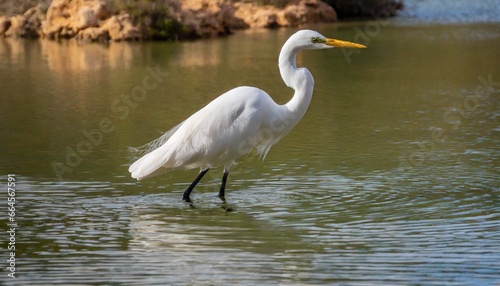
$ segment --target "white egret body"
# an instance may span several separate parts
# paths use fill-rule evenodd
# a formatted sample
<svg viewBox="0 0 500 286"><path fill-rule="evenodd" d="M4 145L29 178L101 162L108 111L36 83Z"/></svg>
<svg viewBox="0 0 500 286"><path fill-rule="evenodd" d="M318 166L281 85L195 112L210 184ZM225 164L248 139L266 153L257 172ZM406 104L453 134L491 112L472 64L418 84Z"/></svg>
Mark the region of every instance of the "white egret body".
<svg viewBox="0 0 500 286"><path fill-rule="evenodd" d="M200 168L201 172L195 180L186 190L183 195L184 200L190 202L190 193L206 172L213 166L224 165L224 174L219 196L224 202L225 186L230 167L239 158L248 154L255 149L261 157L265 157L270 148L286 135L299 121L305 113L311 100L313 92L314 80L310 72L305 68L297 68L295 58L298 51L305 49L323 49L336 47L365 48L365 46L349 42L326 38L317 32L309 30L301 30L292 35L285 43L279 56L279 67L281 75L286 85L296 90L293 97L287 104L277 105L266 92L258 88L244 86L235 88L221 95L203 108L153 142L147 144L149 152L128 167L132 177L139 180L156 176L178 168Z"/></svg>

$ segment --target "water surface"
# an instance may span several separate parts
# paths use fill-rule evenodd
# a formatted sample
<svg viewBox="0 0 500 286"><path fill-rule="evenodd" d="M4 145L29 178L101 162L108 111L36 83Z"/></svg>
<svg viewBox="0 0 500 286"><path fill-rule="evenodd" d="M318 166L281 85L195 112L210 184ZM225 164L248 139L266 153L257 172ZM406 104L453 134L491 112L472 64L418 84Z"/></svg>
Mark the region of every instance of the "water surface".
<svg viewBox="0 0 500 286"><path fill-rule="evenodd" d="M250 156L234 167L228 181L228 205L223 205L216 196L223 170L212 169L192 194L195 209L181 201L181 193L195 177L198 170L178 171L140 183L129 178L127 146L139 146L153 139L232 87L249 84L266 90L279 104L289 100L293 92L282 83L277 66L277 54L292 30L241 32L227 38L179 43L112 43L108 45L45 41L0 40L0 169L3 175L17 174L17 280L8 279L5 267L1 280L10 285L233 285L313 285L496 285L500 283L499 162L499 61L500 31L497 24L404 25L370 22L311 27L326 35L367 44L370 48L353 54L343 50L306 51L298 56L298 65L307 66L316 79L314 97L302 122L281 142L272 148L264 162Z"/></svg>

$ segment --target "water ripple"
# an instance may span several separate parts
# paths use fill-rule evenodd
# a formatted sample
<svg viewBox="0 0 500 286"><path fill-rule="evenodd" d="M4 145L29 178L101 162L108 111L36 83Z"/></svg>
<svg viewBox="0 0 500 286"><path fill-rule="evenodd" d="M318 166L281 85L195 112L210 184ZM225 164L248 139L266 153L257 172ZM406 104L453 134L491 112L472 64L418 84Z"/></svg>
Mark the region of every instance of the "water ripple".
<svg viewBox="0 0 500 286"><path fill-rule="evenodd" d="M194 208L182 202L176 193L142 194L114 196L136 186L118 185L107 182L84 183L39 183L25 179L20 211L22 216L21 240L25 241L18 251L25 254L18 267L23 274L13 284L47 285L127 284L162 285L167 281L172 284L199 285L228 284L306 284L315 283L328 284L367 285L379 282L385 285L415 284L438 285L479 285L498 280L499 261L498 240L500 235L496 202L484 202L485 197L495 198L496 192L419 192L420 186L429 185L424 181L413 182L417 187L405 189L395 188L383 172L355 179L323 173L318 176L263 178L250 182L235 182L241 189L231 191L229 205L234 211L223 211L228 206L219 202L213 192L202 192L197 194Z"/></svg>

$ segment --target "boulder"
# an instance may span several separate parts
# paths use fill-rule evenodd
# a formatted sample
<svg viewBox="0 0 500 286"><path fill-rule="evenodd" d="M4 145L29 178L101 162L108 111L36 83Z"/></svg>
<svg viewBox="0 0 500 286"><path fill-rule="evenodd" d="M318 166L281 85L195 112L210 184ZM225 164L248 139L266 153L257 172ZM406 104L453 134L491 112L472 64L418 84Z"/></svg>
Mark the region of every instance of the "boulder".
<svg viewBox="0 0 500 286"><path fill-rule="evenodd" d="M10 18L5 16L0 16L0 36L5 35L5 31L6 33L9 28L10 28L11 24Z"/></svg>
<svg viewBox="0 0 500 286"><path fill-rule="evenodd" d="M115 15L103 21L99 27L91 27L84 29L80 30L76 36L76 38L80 40L91 41L122 41L139 40L143 38L143 34L139 28L133 25L130 15L124 13L117 15Z"/></svg>
<svg viewBox="0 0 500 286"><path fill-rule="evenodd" d="M7 37L38 38L40 34L40 30L41 24L45 17L43 12L39 6L28 9L24 14L13 16L8 19L4 18L3 21L0 21L0 33Z"/></svg>
<svg viewBox="0 0 500 286"><path fill-rule="evenodd" d="M308 23L331 22L337 21L337 16L335 10L330 6L318 0L303 0L301 1L296 1L291 4L286 6L284 11L280 11L283 18L287 20L283 22L283 26L297 26L302 25Z"/></svg>
<svg viewBox="0 0 500 286"><path fill-rule="evenodd" d="M70 38L75 36L82 30L91 27L98 27L100 22L110 17L112 13L107 7L105 2L100 0L53 0L52 4L49 7L46 15L46 19L42 24L42 31L45 36L49 38Z"/></svg>
<svg viewBox="0 0 500 286"><path fill-rule="evenodd" d="M296 1L291 1L283 8L278 8L274 6L266 5L257 5L253 3L249 3L245 2L235 3L236 8L235 17L239 18L248 26L252 28L269 28L293 26L299 26L307 23L330 22L335 22L337 18L335 10L330 6L318 0L294 0Z"/></svg>
<svg viewBox="0 0 500 286"><path fill-rule="evenodd" d="M142 39L143 35L141 31L138 27L134 25L130 15L126 13L121 14L113 16L103 22L102 23L100 28L108 33L111 40L117 41L130 40L138 40Z"/></svg>
<svg viewBox="0 0 500 286"><path fill-rule="evenodd" d="M268 5L257 5L253 3L243 2L235 3L236 12L235 10L235 17L241 20L245 24L244 27L257 28L274 28L282 26L282 23L280 22L278 17L279 11L276 7Z"/></svg>
<svg viewBox="0 0 500 286"><path fill-rule="evenodd" d="M168 0L166 2L170 16L177 21L186 27L188 35L195 36L208 37L227 34L233 29L256 28L273 28L287 26L299 26L307 23L326 22L335 22L337 18L335 11L332 7L319 0L296 0L290 1L284 8L280 8L270 5L263 5L250 1L210 0Z"/></svg>
<svg viewBox="0 0 500 286"><path fill-rule="evenodd" d="M109 31L100 27L90 27L83 30L80 30L78 34L76 35L76 39L86 41L92 42L95 41L102 42L106 42L110 40Z"/></svg>
<svg viewBox="0 0 500 286"><path fill-rule="evenodd" d="M12 36L16 37L20 37L23 33L23 27L26 22L26 18L22 15L17 15L15 16L14 16L9 19L10 23L10 28L5 31L4 35L7 37L12 37Z"/></svg>
<svg viewBox="0 0 500 286"><path fill-rule="evenodd" d="M183 25L189 37L190 36L211 37L229 33L231 28L243 28L248 26L241 19L234 17L235 10L233 2L228 0L170 0L166 2L169 12L169 16Z"/></svg>
<svg viewBox="0 0 500 286"><path fill-rule="evenodd" d="M285 26L297 26L309 23L322 22L334 22L337 18L335 11L332 7L319 0L295 0L287 1L287 6L279 8L275 6L257 4L252 1L208 0L164 0L160 6L147 3L137 2L136 6L127 6L128 12L124 12L114 15L111 8L106 5L108 0L53 0L45 15L41 6L27 10L24 14L11 17L0 17L0 35L23 37L37 37L41 35L51 39L76 37L77 39L91 41L106 41L139 40L149 38L157 38L161 39L183 37L211 37L228 34L234 29L255 28L273 28Z"/></svg>

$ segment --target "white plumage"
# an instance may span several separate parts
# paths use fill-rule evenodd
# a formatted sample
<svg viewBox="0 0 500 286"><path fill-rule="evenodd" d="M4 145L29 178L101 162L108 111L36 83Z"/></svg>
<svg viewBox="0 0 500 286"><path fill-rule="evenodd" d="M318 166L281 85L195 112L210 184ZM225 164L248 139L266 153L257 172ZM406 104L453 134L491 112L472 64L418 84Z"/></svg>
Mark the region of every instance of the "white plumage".
<svg viewBox="0 0 500 286"><path fill-rule="evenodd" d="M272 144L268 142L270 138L260 138L259 131L265 128L271 116L276 116L280 107L271 105L272 99L261 90L250 87L238 87L224 94L217 98L183 122L164 144L136 161L129 169L133 178L144 179L178 168L198 168L205 169L220 165L229 168L235 159L249 153L244 151L251 151L255 145L259 145L261 153L266 153ZM251 118L252 125L247 124Z"/></svg>
<svg viewBox="0 0 500 286"><path fill-rule="evenodd" d="M224 190L227 177L231 165L239 158L248 154L255 149L261 157L265 157L270 148L288 133L299 121L305 113L312 97L314 82L313 77L306 68L296 68L295 57L297 52L302 49L320 49L336 47L364 48L364 46L348 42L326 38L317 32L308 30L301 30L291 36L284 45L279 57L279 66L281 75L286 84L296 90L293 98L287 103L283 105L276 104L268 94L262 90L254 87L238 87L227 92L215 99L203 108L153 142L147 144L147 153L128 168L132 177L139 180L156 176L174 169L183 168L200 168L202 172L184 193L183 200L190 201L189 195L196 184L209 168L220 165L224 165L224 175L219 197L224 200Z"/></svg>

